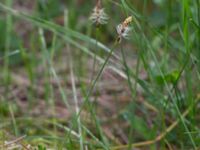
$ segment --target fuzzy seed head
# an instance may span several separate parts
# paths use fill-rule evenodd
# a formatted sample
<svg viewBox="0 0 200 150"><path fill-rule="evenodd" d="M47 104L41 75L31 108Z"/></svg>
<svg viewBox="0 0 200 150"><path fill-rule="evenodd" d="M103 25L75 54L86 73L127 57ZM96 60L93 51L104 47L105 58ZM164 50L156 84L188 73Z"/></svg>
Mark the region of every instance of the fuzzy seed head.
<svg viewBox="0 0 200 150"><path fill-rule="evenodd" d="M120 42L122 38L127 39L129 38L129 34L131 30L131 26L130 28L129 26L132 21L132 16L131 16L127 18L123 21L123 22L116 27L116 28L118 35L118 42Z"/></svg>
<svg viewBox="0 0 200 150"><path fill-rule="evenodd" d="M102 24L106 24L109 18L107 14L105 13L104 8L101 8L100 0L99 0L96 5L95 8L94 8L92 13L89 19L93 22L92 23L96 24L97 25Z"/></svg>

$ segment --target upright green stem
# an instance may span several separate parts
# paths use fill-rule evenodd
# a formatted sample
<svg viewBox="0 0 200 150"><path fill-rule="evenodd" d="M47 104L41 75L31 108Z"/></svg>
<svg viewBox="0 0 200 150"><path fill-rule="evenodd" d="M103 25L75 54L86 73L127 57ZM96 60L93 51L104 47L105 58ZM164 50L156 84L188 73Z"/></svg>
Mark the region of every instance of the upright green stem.
<svg viewBox="0 0 200 150"><path fill-rule="evenodd" d="M116 41L114 45L114 46L109 53L100 69L96 77L91 84L91 85L84 100L84 103L80 108L79 112L78 112L76 117L79 117L81 112L83 110L85 103L86 105L89 101L89 98L91 95L94 89L96 84L97 84L97 82L101 76L104 70L104 69L108 62L114 51L114 50L116 43ZM106 143L107 145L107 142L105 138L103 136L102 131L101 131L99 126L98 126L97 126L101 135L103 139L102 140L104 141L104 145ZM89 104L91 111L91 112L95 111L91 108L91 104L90 106ZM98 121L95 116L94 118L96 122ZM96 124L98 125L98 123Z"/></svg>
<svg viewBox="0 0 200 150"><path fill-rule="evenodd" d="M128 85L131 92L132 102L134 102L135 96L136 94L134 93L136 93L133 88L132 85L131 78L128 65L126 61L126 59L123 48L123 38L120 44L120 49L121 51L123 64L125 68L125 72L127 76ZM127 149L131 149L132 148L132 144L131 146L133 138L132 136L133 134L133 126L131 126L129 134L129 148ZM135 107L134 109L133 107L133 113L134 111ZM133 116L134 118L134 115Z"/></svg>
<svg viewBox="0 0 200 150"><path fill-rule="evenodd" d="M96 39L95 45L95 49L93 61L92 70L91 83L94 77L96 66L96 61L98 46L98 34L97 36L98 32L97 34L98 30L98 26L95 26L95 41Z"/></svg>
<svg viewBox="0 0 200 150"><path fill-rule="evenodd" d="M84 104L85 104L88 103L90 95L91 95L94 89L97 82L101 76L104 70L104 69L108 62L110 58L113 54L116 43L116 41L114 45L114 46L109 53L100 69L96 77L93 81L90 87L84 100L84 103L80 108L80 110L77 116L79 116L84 106Z"/></svg>
<svg viewBox="0 0 200 150"><path fill-rule="evenodd" d="M131 91L131 94L133 101L135 97L135 92L132 86L131 78L128 65L126 61L126 59L123 49L123 40L120 45L120 48L122 56L122 60L125 68L125 72L127 76L128 80L128 84Z"/></svg>

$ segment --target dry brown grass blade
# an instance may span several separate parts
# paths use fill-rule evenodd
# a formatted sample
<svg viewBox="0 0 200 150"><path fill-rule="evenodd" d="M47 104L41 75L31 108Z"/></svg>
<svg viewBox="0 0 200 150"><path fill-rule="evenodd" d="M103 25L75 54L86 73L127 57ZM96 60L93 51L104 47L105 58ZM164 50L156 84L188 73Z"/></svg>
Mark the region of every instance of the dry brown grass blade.
<svg viewBox="0 0 200 150"><path fill-rule="evenodd" d="M170 132L177 126L180 121L180 119L177 120L170 125L164 132L159 135L153 140L145 141L131 144L132 147L140 147L147 146L153 144L154 144L159 141L161 140ZM126 145L122 145L116 146L109 148L112 150L121 150L126 149L131 145L127 144ZM185 118L188 113L189 113L192 107L189 107L182 115L183 118ZM196 104L199 100L199 97L197 97Z"/></svg>
<svg viewBox="0 0 200 150"><path fill-rule="evenodd" d="M13 144L15 144L19 143L19 145L20 145L25 149L29 150L25 145L20 142L26 137L26 135L22 135L24 136L19 137L12 141L7 142L6 141L4 145L0 146L0 150L2 147L2 149L6 148L7 149L10 145L12 148Z"/></svg>

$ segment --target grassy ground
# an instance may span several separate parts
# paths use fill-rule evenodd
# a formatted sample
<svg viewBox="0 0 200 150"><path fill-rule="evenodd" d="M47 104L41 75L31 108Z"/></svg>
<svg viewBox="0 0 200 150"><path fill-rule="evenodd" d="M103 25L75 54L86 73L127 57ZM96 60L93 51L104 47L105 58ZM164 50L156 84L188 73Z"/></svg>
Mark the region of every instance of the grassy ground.
<svg viewBox="0 0 200 150"><path fill-rule="evenodd" d="M50 1L40 0L25 1L19 0L1 0L0 5L0 72L0 149L32 149L43 150L50 149L87 150L104 149L108 150L145 149L158 150L200 149L200 118L199 114L200 102L200 0L150 0L103 0L103 6L109 17L108 23L97 27L90 22L89 17L95 5L94 1L84 0ZM133 16L133 20L130 25L132 29L128 40L122 40L120 44L115 42L117 38L116 26L129 16Z"/></svg>

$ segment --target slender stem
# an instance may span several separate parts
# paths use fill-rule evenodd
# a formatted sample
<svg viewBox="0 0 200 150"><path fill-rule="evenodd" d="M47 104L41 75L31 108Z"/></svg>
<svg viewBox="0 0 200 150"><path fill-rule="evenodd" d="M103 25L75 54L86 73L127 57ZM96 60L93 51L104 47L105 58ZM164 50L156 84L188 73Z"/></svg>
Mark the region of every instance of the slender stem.
<svg viewBox="0 0 200 150"><path fill-rule="evenodd" d="M128 80L128 84L131 91L131 94L133 101L135 97L135 92L132 86L131 78L130 74L129 70L130 72L128 65L126 61L126 59L123 49L123 43L122 42L124 41L121 41L120 48L121 51L123 64L125 68L125 72L127 76Z"/></svg>
<svg viewBox="0 0 200 150"><path fill-rule="evenodd" d="M96 62L97 58L95 57L97 57L98 43L98 38L97 33L98 35L97 31L98 33L98 28L99 27L95 26L95 41L96 39L95 45L95 49L93 61L92 69L91 82L93 81L96 67Z"/></svg>
<svg viewBox="0 0 200 150"><path fill-rule="evenodd" d="M120 45L120 49L121 51L123 64L125 68L125 72L127 76L128 85L131 92L132 102L134 102L135 97L135 93L133 88L132 85L130 74L128 64L127 65L125 54L123 48L123 38ZM131 149L132 145L131 145L133 138L132 136L133 132L133 126L131 126L129 134L129 145L128 149ZM133 107L133 113L134 111L135 107L134 109Z"/></svg>
<svg viewBox="0 0 200 150"><path fill-rule="evenodd" d="M116 41L114 45L114 46L109 53L100 69L96 77L93 81L90 87L84 100L84 103L80 108L80 110L77 116L77 118L80 114L84 106L85 103L86 104L89 100L89 98L94 89L96 84L97 84L97 82L101 76L104 70L104 69L108 62L114 51L114 50L116 43Z"/></svg>
<svg viewBox="0 0 200 150"><path fill-rule="evenodd" d="M96 84L97 84L97 82L101 76L103 72L105 67L108 62L114 51L114 47L113 47L106 58L103 64L96 77L91 84L91 87L89 89L84 101L84 103L80 108L79 112L78 112L76 117L79 117L82 110L85 104L87 104L89 100L89 98L92 93L94 89ZM98 127L99 131L102 137L102 139L104 142L104 144L107 144L107 142L105 138L102 133L102 130L101 132L99 125ZM94 111L90 104L89 104L91 112L94 113ZM97 122L97 118L93 116L96 122ZM116 45L115 43L114 46Z"/></svg>

